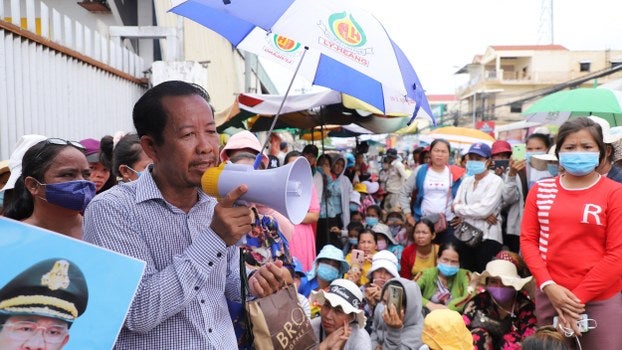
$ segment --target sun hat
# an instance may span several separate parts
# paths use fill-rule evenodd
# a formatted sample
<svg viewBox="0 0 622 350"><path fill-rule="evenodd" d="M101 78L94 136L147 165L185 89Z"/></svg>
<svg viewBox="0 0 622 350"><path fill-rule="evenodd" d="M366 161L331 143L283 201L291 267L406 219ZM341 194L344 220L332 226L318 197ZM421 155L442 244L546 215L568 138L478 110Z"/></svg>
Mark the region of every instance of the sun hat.
<svg viewBox="0 0 622 350"><path fill-rule="evenodd" d="M469 350L473 349L473 340L472 335L467 328L463 318L458 312L450 309L438 309L432 311L425 317L423 327L421 339L431 350Z"/></svg>
<svg viewBox="0 0 622 350"><path fill-rule="evenodd" d="M23 135L18 141L15 149L11 155L8 164L9 170L11 174L4 187L0 191L8 190L9 189L13 189L17 180L21 176L22 170L22 159L27 150L36 144L47 139L44 135L30 134L28 135Z"/></svg>
<svg viewBox="0 0 622 350"><path fill-rule="evenodd" d="M482 157L486 158L490 158L491 154L491 149L487 144L480 142L471 145L467 153L468 154L476 154Z"/></svg>
<svg viewBox="0 0 622 350"><path fill-rule="evenodd" d="M493 260L487 263L485 271L482 274L474 273L475 276L474 281L483 282L488 277L499 277L504 285L513 287L517 291L522 289L532 278L531 276L524 278L522 278L518 275L516 265L509 261L502 259L496 259L498 260Z"/></svg>
<svg viewBox="0 0 622 350"><path fill-rule="evenodd" d="M100 141L91 138L90 138L79 141L85 148L85 154L87 159L89 163L100 163Z"/></svg>
<svg viewBox="0 0 622 350"><path fill-rule="evenodd" d="M350 203L353 203L359 205L361 204L360 200L361 194L355 190L352 190L350 194Z"/></svg>
<svg viewBox="0 0 622 350"><path fill-rule="evenodd" d="M531 165L534 169L542 171L547 169L547 162L552 161L557 162L558 160L555 154L556 147L554 144L547 153L543 154L535 154L531 156Z"/></svg>
<svg viewBox="0 0 622 350"><path fill-rule="evenodd" d="M377 223L377 224L373 226L371 230L376 234L382 234L390 243L394 245L397 244L397 243L394 238L393 238L389 228L386 224L382 223Z"/></svg>
<svg viewBox="0 0 622 350"><path fill-rule="evenodd" d="M389 272L393 277L399 277L399 274L397 268L398 261L396 256L391 252L387 250L383 250L378 252L373 255L372 261L372 265L370 269L367 274L367 276L369 279L373 272L381 268L383 268Z"/></svg>
<svg viewBox="0 0 622 350"><path fill-rule="evenodd" d="M367 194L367 188L365 184L363 183L358 183L353 186L353 190L357 192Z"/></svg>
<svg viewBox="0 0 622 350"><path fill-rule="evenodd" d="M243 130L231 136L223 148L220 153L220 159L223 163L230 159L226 151L233 150L238 150L248 148L260 153L262 148L260 143L256 136L248 130ZM267 169L268 165L268 157L264 154L262 154L262 163Z"/></svg>
<svg viewBox="0 0 622 350"><path fill-rule="evenodd" d="M318 262L321 259L328 259L337 261L341 263L340 272L341 275L345 274L350 269L350 265L345 258L342 250L330 244L326 244L321 250L314 261L311 269L308 273L307 276L309 280L314 279Z"/></svg>
<svg viewBox="0 0 622 350"><path fill-rule="evenodd" d="M491 155L494 155L502 153L511 153L512 151L511 145L506 141L504 140L496 140L492 145L491 151Z"/></svg>
<svg viewBox="0 0 622 350"><path fill-rule="evenodd" d="M588 118L597 123L601 126L603 137L603 142L606 144L610 144L615 142L621 139L622 138L622 134L618 133L612 133L610 132L611 128L609 122L606 120L602 118L595 116L589 116Z"/></svg>
<svg viewBox="0 0 622 350"><path fill-rule="evenodd" d="M310 303L317 302L318 305L323 305L327 299L332 307L341 307L345 314L355 314L359 328L363 328L365 325L366 318L362 309L360 309L363 299L363 294L357 285L352 281L344 279L335 279L329 286L327 291L321 290L312 292L309 299Z"/></svg>
<svg viewBox="0 0 622 350"><path fill-rule="evenodd" d="M369 194L374 194L379 190L379 186L380 187L378 182L367 181L363 181L362 184L364 184L366 186L368 195Z"/></svg>

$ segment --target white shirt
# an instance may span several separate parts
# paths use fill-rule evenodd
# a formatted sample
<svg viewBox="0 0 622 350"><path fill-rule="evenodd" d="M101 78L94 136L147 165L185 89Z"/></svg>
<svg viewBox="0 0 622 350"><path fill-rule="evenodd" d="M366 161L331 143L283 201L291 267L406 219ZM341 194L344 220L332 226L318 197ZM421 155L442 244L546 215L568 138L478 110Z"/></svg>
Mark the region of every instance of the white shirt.
<svg viewBox="0 0 622 350"><path fill-rule="evenodd" d="M421 207L423 216L436 213L443 213L448 214L447 211L448 207L447 204L451 202L451 198L447 199L450 189L451 182L450 179L450 172L448 167L445 167L441 173L436 172L430 167L427 172L424 181L423 191L424 195Z"/></svg>

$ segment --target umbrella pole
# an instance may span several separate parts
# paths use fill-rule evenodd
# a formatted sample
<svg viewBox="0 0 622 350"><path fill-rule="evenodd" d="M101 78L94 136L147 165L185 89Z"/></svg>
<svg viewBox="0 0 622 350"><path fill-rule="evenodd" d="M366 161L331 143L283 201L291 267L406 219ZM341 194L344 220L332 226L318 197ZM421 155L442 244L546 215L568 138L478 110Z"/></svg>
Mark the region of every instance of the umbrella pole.
<svg viewBox="0 0 622 350"><path fill-rule="evenodd" d="M262 159L262 155L266 148L270 139L270 135L273 130L280 115L285 102L288 96L294 81L300 68L306 54L309 47L305 46L300 59L287 88L276 115L274 117L272 122L260 153L257 156L253 165L254 169L258 169L260 163Z"/></svg>

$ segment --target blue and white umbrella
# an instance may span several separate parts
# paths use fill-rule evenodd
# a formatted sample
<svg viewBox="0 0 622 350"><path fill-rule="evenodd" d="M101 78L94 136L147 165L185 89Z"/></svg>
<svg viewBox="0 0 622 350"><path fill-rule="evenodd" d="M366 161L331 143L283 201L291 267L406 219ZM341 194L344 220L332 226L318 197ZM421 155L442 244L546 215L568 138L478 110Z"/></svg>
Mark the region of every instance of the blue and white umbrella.
<svg viewBox="0 0 622 350"><path fill-rule="evenodd" d="M391 39L380 22L370 14L343 0L189 0L185 1L174 1L170 11L192 20L218 33L230 41L234 46L262 57L269 57L276 62L294 69L314 84L327 87L362 100L387 115L412 115L435 122L422 86L414 69L402 51Z"/></svg>

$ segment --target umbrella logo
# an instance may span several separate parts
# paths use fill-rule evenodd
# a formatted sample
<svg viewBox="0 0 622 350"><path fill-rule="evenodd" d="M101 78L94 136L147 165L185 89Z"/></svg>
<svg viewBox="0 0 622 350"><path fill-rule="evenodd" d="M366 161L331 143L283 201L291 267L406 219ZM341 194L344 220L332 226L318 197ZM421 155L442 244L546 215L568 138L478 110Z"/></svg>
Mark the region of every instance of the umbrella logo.
<svg viewBox="0 0 622 350"><path fill-rule="evenodd" d="M347 15L346 12L332 14L329 18L329 27L333 34L343 43L351 47L360 47L366 44L367 40L364 32L362 28L352 15Z"/></svg>
<svg viewBox="0 0 622 350"><path fill-rule="evenodd" d="M276 35L273 35L273 41L275 46L279 49L285 52L291 52L295 51L300 47L300 43L297 42L284 36L278 35L274 34Z"/></svg>

